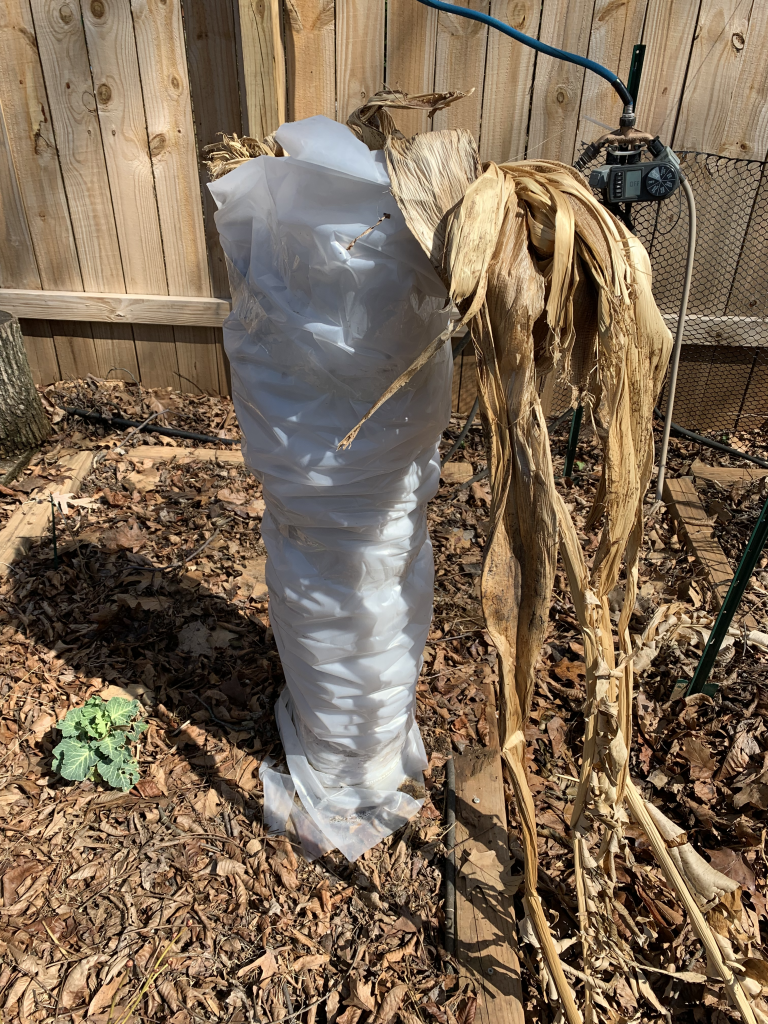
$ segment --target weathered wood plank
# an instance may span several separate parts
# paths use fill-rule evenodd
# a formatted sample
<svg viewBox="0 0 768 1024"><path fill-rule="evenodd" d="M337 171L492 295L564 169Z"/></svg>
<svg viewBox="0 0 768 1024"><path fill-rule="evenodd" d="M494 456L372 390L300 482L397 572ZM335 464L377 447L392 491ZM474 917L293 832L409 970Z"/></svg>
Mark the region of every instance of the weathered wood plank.
<svg viewBox="0 0 768 1024"><path fill-rule="evenodd" d="M82 4L82 14L95 89L95 95L125 281L126 291L133 293L164 294L168 292L152 161L150 155L130 0L95 0Z"/></svg>
<svg viewBox="0 0 768 1024"><path fill-rule="evenodd" d="M0 105L0 287L40 288L40 278L16 172L2 109Z"/></svg>
<svg viewBox="0 0 768 1024"><path fill-rule="evenodd" d="M628 77L633 46L641 41L643 26L648 0L631 0L618 4L613 0L596 0L593 15L588 54L589 58L611 69L626 83ZM608 82L596 75L587 73L584 77L579 113L579 122L573 156L573 160L580 154L582 147L602 135L604 130L586 117L617 128L622 110L622 103L616 92Z"/></svg>
<svg viewBox="0 0 768 1024"><path fill-rule="evenodd" d="M664 498L673 518L678 524L678 534L703 568L706 579L712 591L713 599L717 608L721 606L729 588L734 572L718 540L713 534L712 526L696 491L692 477L666 478L664 484Z"/></svg>
<svg viewBox="0 0 768 1024"><path fill-rule="evenodd" d="M529 158L546 158L571 163L575 145L579 106L584 78L584 70L577 66L539 53L537 61L533 93L527 154ZM588 51L593 10L595 0L544 0L540 36L542 41L586 57Z"/></svg>
<svg viewBox="0 0 768 1024"><path fill-rule="evenodd" d="M61 380L72 380L85 378L89 372L98 374L98 361L90 324L66 321L50 320L50 327L56 352Z"/></svg>
<svg viewBox="0 0 768 1024"><path fill-rule="evenodd" d="M757 466L746 467L716 466L710 466L696 459L690 467L690 472L694 479L718 483L725 487L730 488L739 483L750 483L768 476L768 470L762 469Z"/></svg>
<svg viewBox="0 0 768 1024"><path fill-rule="evenodd" d="M191 107L180 0L131 0L139 65L159 211L169 293L196 296L211 295L197 157Z"/></svg>
<svg viewBox="0 0 768 1024"><path fill-rule="evenodd" d="M23 169L17 180L25 208L42 287L75 290L83 288L76 246L57 154L51 119L28 0L5 0L0 6L0 99L15 167Z"/></svg>
<svg viewBox="0 0 768 1024"><path fill-rule="evenodd" d="M178 390L187 391L189 382L200 392L215 394L219 392L218 361L216 351L216 338L213 327L174 326L178 363L178 370L181 381Z"/></svg>
<svg viewBox="0 0 768 1024"><path fill-rule="evenodd" d="M59 381L61 376L49 322L43 319L35 319L26 318L19 319L34 383L43 386Z"/></svg>
<svg viewBox="0 0 768 1024"><path fill-rule="evenodd" d="M384 52L385 0L336 0L336 52L337 98L338 120L345 121L351 112L365 102L367 98L382 88L384 81Z"/></svg>
<svg viewBox="0 0 768 1024"><path fill-rule="evenodd" d="M502 771L496 712L492 685L485 686L489 743L487 748L469 748L456 759L456 856L457 868L456 891L456 952L462 971L474 980L481 995L476 1019L483 1024L524 1024L522 989L517 951L517 931L511 895L514 890L511 877Z"/></svg>
<svg viewBox="0 0 768 1024"><path fill-rule="evenodd" d="M141 383L147 387L171 387L177 390L187 390L180 386L178 359L173 329L170 325L156 324L137 324L132 325Z"/></svg>
<svg viewBox="0 0 768 1024"><path fill-rule="evenodd" d="M764 160L768 151L768 64L764 58L768 49L768 5L761 2L753 2L749 18L748 33L742 43L737 30L731 35L731 42L739 56L738 78L734 88L728 114L724 124L718 152L727 156L751 159Z"/></svg>
<svg viewBox="0 0 768 1024"><path fill-rule="evenodd" d="M296 121L319 113L332 119L336 119L335 26L334 0L293 0L286 5L285 36L288 94L288 117Z"/></svg>
<svg viewBox="0 0 768 1024"><path fill-rule="evenodd" d="M285 59L280 29L281 23L280 0L237 0L241 45L243 85L243 126L249 135L259 139L275 131L286 118L286 98ZM205 8L210 7L210 0L204 1ZM202 6L203 0L197 0Z"/></svg>
<svg viewBox="0 0 768 1024"><path fill-rule="evenodd" d="M191 92L198 153L205 145L216 142L220 133L243 135L238 77L235 18L231 0L183 0ZM229 286L225 260L214 220L215 204L206 186L208 174L199 160L200 183L203 197L205 230L212 290L212 295L229 297ZM260 85L263 96L265 85L246 78L246 89L249 96ZM247 2L248 11L256 10L258 6Z"/></svg>
<svg viewBox="0 0 768 1024"><path fill-rule="evenodd" d="M480 155L482 160L511 161L524 159L536 52L494 30L490 30L488 34L480 138ZM490 14L520 31L537 37L542 0L492 0Z"/></svg>
<svg viewBox="0 0 768 1024"><path fill-rule="evenodd" d="M47 317L64 320L83 320L112 322L204 326L221 326L232 308L227 300L213 297L123 294L119 293L65 292L42 290L4 289L0 290L0 307L20 317Z"/></svg>
<svg viewBox="0 0 768 1024"><path fill-rule="evenodd" d="M97 375L112 380L140 380L140 370L137 359L133 331L131 324L92 322L90 326L96 351Z"/></svg>
<svg viewBox="0 0 768 1024"><path fill-rule="evenodd" d="M697 22L700 0L649 0L642 41L647 47L642 79L636 106L640 116L639 125L643 131L659 135L665 144L671 144Z"/></svg>
<svg viewBox="0 0 768 1024"><path fill-rule="evenodd" d="M62 476L36 491L34 500L23 504L10 518L0 534L0 577L8 576L14 565L27 555L35 542L40 541L50 529L51 517L51 506L49 501L39 500L54 492L78 494L83 481L92 469L93 452L78 452L61 460L56 466L62 471Z"/></svg>
<svg viewBox="0 0 768 1024"><path fill-rule="evenodd" d="M434 91L438 12L408 0L387 0L387 53L386 80L388 87L412 94L428 93ZM400 130L407 136L430 130L431 124L426 113L419 111L394 111L393 115Z"/></svg>
<svg viewBox="0 0 768 1024"><path fill-rule="evenodd" d="M472 94L436 114L433 120L435 130L453 128L467 128L477 140L480 135L480 121L483 97L483 87L488 29L484 24L455 15L441 12L438 16L435 70L435 91L459 90ZM470 0L461 5L487 12L488 0Z"/></svg>
<svg viewBox="0 0 768 1024"><path fill-rule="evenodd" d="M160 462L176 460L220 462L231 465L238 465L243 463L243 455L239 448L216 449L175 447L171 445L165 446L148 446L141 446L141 458Z"/></svg>
<svg viewBox="0 0 768 1024"><path fill-rule="evenodd" d="M744 430L766 429L765 425L768 420L768 352L760 352L756 356L746 390L737 427Z"/></svg>
<svg viewBox="0 0 768 1024"><path fill-rule="evenodd" d="M80 265L84 290L118 292L125 290L121 259L85 37L78 0L31 0L37 43L51 110L55 138Z"/></svg>

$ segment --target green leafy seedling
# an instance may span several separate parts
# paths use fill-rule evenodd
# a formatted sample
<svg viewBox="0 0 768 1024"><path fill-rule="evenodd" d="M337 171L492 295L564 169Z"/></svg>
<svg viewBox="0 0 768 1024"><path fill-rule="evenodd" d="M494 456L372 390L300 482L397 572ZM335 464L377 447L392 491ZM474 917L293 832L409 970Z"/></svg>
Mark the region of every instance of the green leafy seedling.
<svg viewBox="0 0 768 1024"><path fill-rule="evenodd" d="M105 701L95 695L82 706L70 710L59 724L63 739L53 750L53 769L63 777L70 781L101 780L111 787L127 791L140 780L138 765L130 747L147 727L146 723L136 720L142 710L139 701L118 697Z"/></svg>

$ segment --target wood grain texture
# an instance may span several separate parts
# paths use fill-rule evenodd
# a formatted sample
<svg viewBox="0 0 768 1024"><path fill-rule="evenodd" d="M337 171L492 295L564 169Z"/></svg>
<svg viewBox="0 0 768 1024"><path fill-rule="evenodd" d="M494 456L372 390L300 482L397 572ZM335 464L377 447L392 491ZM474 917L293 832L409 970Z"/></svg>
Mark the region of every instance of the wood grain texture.
<svg viewBox="0 0 768 1024"><path fill-rule="evenodd" d="M179 367L173 328L169 325L147 324L134 324L133 329L137 361L139 366L141 383L146 387L171 387L176 390L187 390L180 386Z"/></svg>
<svg viewBox="0 0 768 1024"><path fill-rule="evenodd" d="M238 7L244 96L243 109L243 123L248 135L260 139L274 132L286 118L285 58L280 29L282 14L280 0L237 0ZM205 0L205 7L209 8L209 0Z"/></svg>
<svg viewBox="0 0 768 1024"><path fill-rule="evenodd" d="M692 477L681 477L664 480L664 498L673 518L678 524L678 530L687 547L700 563L711 590L716 608L720 608L729 588L734 572L719 542L713 533L712 526L701 503Z"/></svg>
<svg viewBox="0 0 768 1024"><path fill-rule="evenodd" d="M189 390L211 394L219 394L219 380L216 347L217 340L213 328L205 327L175 326L174 330L180 382L177 386L179 390L185 391Z"/></svg>
<svg viewBox="0 0 768 1024"><path fill-rule="evenodd" d="M216 347L216 356L218 372L219 393L223 395L231 395L232 391L231 378L231 367L223 343L223 332L221 328L214 328Z"/></svg>
<svg viewBox="0 0 768 1024"><path fill-rule="evenodd" d="M488 34L480 139L480 159L501 162L523 159L525 152L536 52L492 29ZM492 0L490 14L534 38L538 35L541 7L541 0Z"/></svg>
<svg viewBox="0 0 768 1024"><path fill-rule="evenodd" d="M768 4L754 2L752 8L747 35L739 56L740 70L718 152L728 156L760 160L765 160L768 153L768 59ZM737 49L742 45L735 32L731 41Z"/></svg>
<svg viewBox="0 0 768 1024"><path fill-rule="evenodd" d="M571 163L575 145L579 109L584 78L584 70L577 66L539 53L537 60L532 103L527 154L528 158L546 158ZM540 39L549 44L586 56L589 46L594 0L544 0L542 12Z"/></svg>
<svg viewBox="0 0 768 1024"><path fill-rule="evenodd" d="M152 163L150 155L130 0L84 0L81 8L93 78L96 101L126 288L128 292L162 294L168 292Z"/></svg>
<svg viewBox="0 0 768 1024"><path fill-rule="evenodd" d="M524 1024L523 998L517 947L517 929L513 905L506 814L496 712L492 686L486 685L485 715L489 730L488 747L470 750L456 759L457 874L456 893L456 953L462 973L474 980L480 994L476 1019L481 1024Z"/></svg>
<svg viewBox="0 0 768 1024"><path fill-rule="evenodd" d="M0 105L0 287L40 288L40 278L12 155L3 112Z"/></svg>
<svg viewBox="0 0 768 1024"><path fill-rule="evenodd" d="M90 326L96 351L97 375L112 380L140 380L140 370L137 358L132 326L128 324L97 322L91 322Z"/></svg>
<svg viewBox="0 0 768 1024"><path fill-rule="evenodd" d="M50 530L51 516L51 506L49 501L44 500L47 495L58 492L76 495L80 490L82 483L92 469L93 452L78 452L61 460L56 464L61 473L58 479L34 491L34 498L14 512L0 533L0 577L8 575L14 564L27 555L35 542L40 540Z"/></svg>
<svg viewBox="0 0 768 1024"><path fill-rule="evenodd" d="M241 465L244 460L241 450L235 446L221 449L176 447L172 445L164 446L158 446L142 445L141 450L141 456L155 462L190 461L215 462L230 465Z"/></svg>
<svg viewBox="0 0 768 1024"><path fill-rule="evenodd" d="M671 144L697 22L700 0L649 0L643 37L647 48L637 105L641 128L652 135L658 134L666 144Z"/></svg>
<svg viewBox="0 0 768 1024"><path fill-rule="evenodd" d="M438 12L410 0L387 0L387 49L386 82L389 87L413 94L434 92L435 60ZM429 130L431 126L426 113L419 111L394 111L393 115L400 130L407 136Z"/></svg>
<svg viewBox="0 0 768 1024"><path fill-rule="evenodd" d="M332 119L336 119L335 32L335 15L334 0L287 0L284 21L288 93L288 117L296 121L319 113Z"/></svg>
<svg viewBox="0 0 768 1024"><path fill-rule="evenodd" d="M369 97L382 88L384 81L384 56L385 0L336 0L336 70L338 119L344 122L351 112L364 103Z"/></svg>
<svg viewBox="0 0 768 1024"><path fill-rule="evenodd" d="M745 42L750 32L750 13L754 0L702 0L696 36L694 42L674 139L674 148L720 153L732 106L741 106L744 97L737 91L745 50Z"/></svg>
<svg viewBox="0 0 768 1024"><path fill-rule="evenodd" d="M211 295L194 129L191 107L180 0L131 0L139 64L159 212L168 287L170 294L197 296Z"/></svg>
<svg viewBox="0 0 768 1024"><path fill-rule="evenodd" d="M622 81L626 82L629 74L633 46L641 41L643 26L648 0L630 0L617 4L615 0L595 0L589 44L588 57L618 74ZM589 117L613 127L618 127L623 105L616 92L608 82L596 75L587 72L584 78L579 115L579 123L573 155L573 159L578 157L584 145L588 144L603 133L604 129L584 118Z"/></svg>
<svg viewBox="0 0 768 1024"><path fill-rule="evenodd" d="M55 348L48 320L25 318L20 319L20 323L34 384L44 386L59 381L61 377Z"/></svg>
<svg viewBox="0 0 768 1024"><path fill-rule="evenodd" d="M472 94L436 114L433 120L433 127L437 130L449 128L465 128L471 131L475 138L479 139L488 28L484 24L451 14L439 12L438 16L435 70L435 91L460 90ZM463 6L488 13L488 0L468 0Z"/></svg>
<svg viewBox="0 0 768 1024"><path fill-rule="evenodd" d="M51 119L28 0L5 0L0 6L0 97L14 164L23 170L17 177L43 288L82 289L82 278L56 148Z"/></svg>
<svg viewBox="0 0 768 1024"><path fill-rule="evenodd" d="M191 94L198 152L206 145L217 141L220 133L243 135L238 74L235 20L231 0L183 0ZM199 161L200 184L203 197L205 229L212 293L217 296L229 297L229 287L225 261L214 219L215 204L206 186L208 173Z"/></svg>
<svg viewBox="0 0 768 1024"><path fill-rule="evenodd" d="M31 0L37 43L51 111L54 133L80 265L84 289L88 291L125 291L125 285L88 56L78 0Z"/></svg>
<svg viewBox="0 0 768 1024"><path fill-rule="evenodd" d="M119 323L177 324L196 326L221 326L230 312L230 304L227 300L209 297L183 296L129 295L117 293L87 293L6 289L0 289L0 306L17 316L34 317L51 317L56 319L105 321Z"/></svg>
<svg viewBox="0 0 768 1024"><path fill-rule="evenodd" d="M762 318L763 324L768 316L768 231L765 227L768 223L768 177L764 170L753 206L728 301L727 310L729 314L753 315Z"/></svg>
<svg viewBox="0 0 768 1024"><path fill-rule="evenodd" d="M61 380L74 380L86 378L89 372L99 375L98 361L90 324L67 321L50 320L49 324L56 352Z"/></svg>

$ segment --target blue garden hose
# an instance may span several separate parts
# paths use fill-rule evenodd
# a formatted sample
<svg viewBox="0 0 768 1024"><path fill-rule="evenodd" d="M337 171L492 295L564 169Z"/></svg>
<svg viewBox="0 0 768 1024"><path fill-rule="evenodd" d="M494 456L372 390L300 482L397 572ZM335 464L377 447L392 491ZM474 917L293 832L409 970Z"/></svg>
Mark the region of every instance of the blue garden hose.
<svg viewBox="0 0 768 1024"><path fill-rule="evenodd" d="M440 0L417 0L422 4L442 12L453 14L486 24L521 43L549 56L575 64L593 72L608 82L616 90L624 105L624 112L621 125L631 127L634 123L634 101L627 88L614 72L602 65L589 59L542 42L515 29L509 25L487 14Z"/></svg>

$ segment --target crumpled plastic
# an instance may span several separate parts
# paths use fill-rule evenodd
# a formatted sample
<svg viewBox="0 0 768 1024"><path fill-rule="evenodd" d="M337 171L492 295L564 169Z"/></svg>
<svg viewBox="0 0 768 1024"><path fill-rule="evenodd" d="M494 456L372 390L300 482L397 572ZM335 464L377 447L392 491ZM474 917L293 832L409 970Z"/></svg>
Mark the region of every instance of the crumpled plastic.
<svg viewBox="0 0 768 1024"><path fill-rule="evenodd" d="M332 846L352 861L419 812L423 799L424 747L414 718L415 688L432 613L434 569L425 510L439 483L438 441L449 419L452 363L448 344L363 426L348 451L336 447L379 396L449 324L446 291L407 226L391 193L382 154L369 151L346 127L321 116L281 126L276 137L288 156L253 158L209 186L219 208L215 219L229 267L234 309L224 327L225 347L231 363L233 398L243 433L245 461L261 481L266 509L262 522L270 616L287 683L275 710L291 780L269 768L265 773L265 820L277 831L290 820L317 851Z"/></svg>

